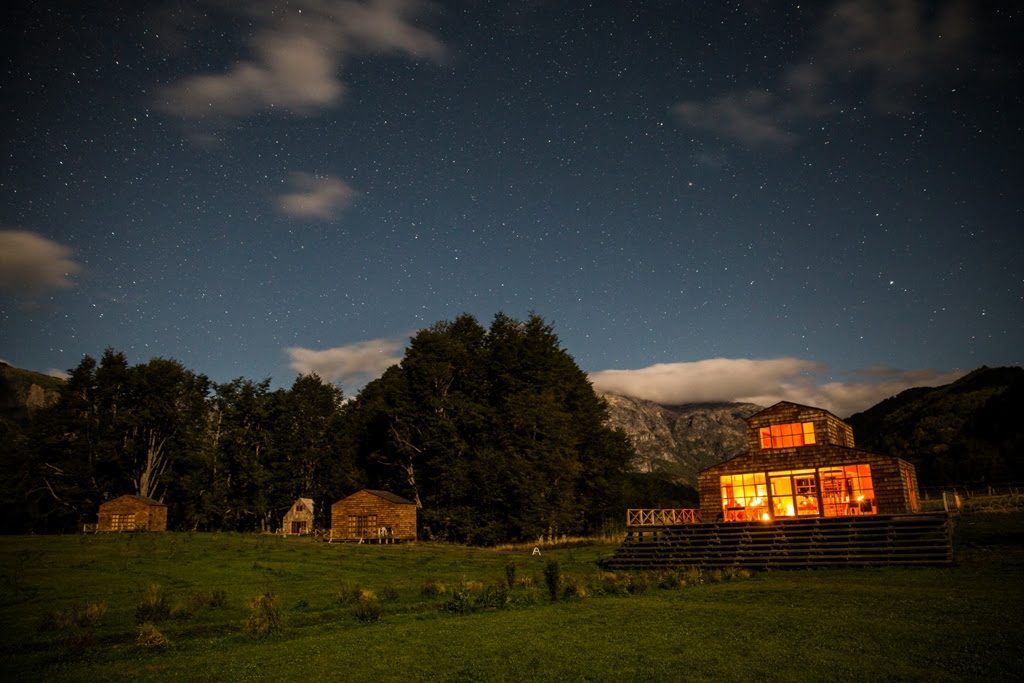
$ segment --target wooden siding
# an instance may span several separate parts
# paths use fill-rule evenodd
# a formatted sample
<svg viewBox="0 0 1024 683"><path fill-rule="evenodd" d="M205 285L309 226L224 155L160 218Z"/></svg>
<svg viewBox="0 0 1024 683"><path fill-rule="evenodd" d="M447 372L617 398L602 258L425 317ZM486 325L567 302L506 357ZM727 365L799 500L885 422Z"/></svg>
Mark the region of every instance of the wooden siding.
<svg viewBox="0 0 1024 683"><path fill-rule="evenodd" d="M853 448L855 444L851 427L831 413L823 409L786 402L781 402L747 418L747 433L748 451L754 452L762 450L759 433L760 428L784 424L810 422L814 424L816 444L821 445L832 445Z"/></svg>
<svg viewBox="0 0 1024 683"><path fill-rule="evenodd" d="M96 527L96 531L167 531L167 506L157 501L144 497L132 495L126 495L100 504Z"/></svg>
<svg viewBox="0 0 1024 683"><path fill-rule="evenodd" d="M698 473L698 487L700 495L702 518L708 522L722 519L720 476L772 472L865 464L870 465L877 515L900 514L919 511L916 474L913 465L899 458L877 454L855 448L852 428L827 410L788 402L781 402L747 418L748 451ZM762 448L759 429L768 426L812 422L815 430L815 444L781 448Z"/></svg>
<svg viewBox="0 0 1024 683"><path fill-rule="evenodd" d="M331 523L330 540L356 541L365 540L378 541L378 530L383 527L392 529L389 540L402 541L416 541L417 510L415 504L388 493L362 490L334 503L331 508ZM353 520L358 520L354 529Z"/></svg>

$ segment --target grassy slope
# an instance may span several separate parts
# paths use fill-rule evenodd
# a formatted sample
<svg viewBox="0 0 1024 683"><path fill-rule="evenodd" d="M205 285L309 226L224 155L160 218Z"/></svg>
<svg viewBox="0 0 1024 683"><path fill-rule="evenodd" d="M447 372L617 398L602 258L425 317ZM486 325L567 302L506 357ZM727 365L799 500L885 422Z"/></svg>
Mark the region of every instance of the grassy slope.
<svg viewBox="0 0 1024 683"><path fill-rule="evenodd" d="M464 581L503 581L506 562L515 561L519 576L534 577L540 587L545 560L557 558L566 574L582 579L595 574L594 560L611 552L611 545L549 551L537 559L528 553L425 544L386 547L325 545L302 539L227 534L30 537L0 537L0 672L5 680L173 680L177 679L294 680L316 677L374 680L606 680L899 678L941 680L1024 678L1019 652L1024 592L1019 578L1024 568L1024 512L965 516L958 527L958 565L952 568L772 572L745 579L668 590L652 587L640 596L598 597L549 605L538 594L535 605L454 617L439 608L444 599L423 597L420 589L429 578L455 586ZM174 603L185 603L194 592L222 589L229 594L226 608L203 608L189 619L168 619L157 624L172 644L156 651L135 645L134 607L146 585L159 582ZM250 597L269 590L280 597L287 628L284 633L258 642L243 632ZM109 609L97 627L39 631L45 613L103 600ZM398 598L383 602L383 620L361 624L337 597L357 585L385 594L391 586Z"/></svg>

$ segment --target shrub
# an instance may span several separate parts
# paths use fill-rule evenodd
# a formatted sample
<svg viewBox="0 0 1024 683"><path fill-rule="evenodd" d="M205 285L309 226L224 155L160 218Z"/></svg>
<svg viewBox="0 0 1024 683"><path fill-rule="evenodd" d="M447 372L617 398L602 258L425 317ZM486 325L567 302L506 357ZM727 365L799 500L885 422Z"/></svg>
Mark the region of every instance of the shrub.
<svg viewBox="0 0 1024 683"><path fill-rule="evenodd" d="M265 637L283 630L283 622L277 597L268 592L254 598L250 602L250 613L244 631L255 637Z"/></svg>
<svg viewBox="0 0 1024 683"><path fill-rule="evenodd" d="M627 591L630 595L636 595L645 593L649 587L650 581L647 575L642 573L640 574L631 574L627 575L627 583L626 587Z"/></svg>
<svg viewBox="0 0 1024 683"><path fill-rule="evenodd" d="M161 631L159 631L155 625L149 622L145 622L139 626L136 642L140 646L148 648L162 648L168 644L168 640Z"/></svg>
<svg viewBox="0 0 1024 683"><path fill-rule="evenodd" d="M381 617L382 613L382 609L376 596L372 591L366 590L362 590L358 599L354 602L352 612L357 619L365 623L378 621Z"/></svg>
<svg viewBox="0 0 1024 683"><path fill-rule="evenodd" d="M558 562L554 560L548 560L544 569L544 578L550 599L553 602L557 601L558 597L561 580L561 571Z"/></svg>
<svg viewBox="0 0 1024 683"><path fill-rule="evenodd" d="M725 579L732 580L746 579L751 577L754 574L748 569L740 567L726 567L723 572Z"/></svg>
<svg viewBox="0 0 1024 683"><path fill-rule="evenodd" d="M74 622L81 627L90 627L98 624L106 613L108 605L104 602L88 603L83 607L74 607Z"/></svg>
<svg viewBox="0 0 1024 683"><path fill-rule="evenodd" d="M98 602L85 605L73 605L63 610L50 610L44 613L38 625L40 631L65 630L74 626L83 627L89 627L97 625L106 612L107 606L105 602Z"/></svg>
<svg viewBox="0 0 1024 683"><path fill-rule="evenodd" d="M576 599L579 600L585 599L589 597L589 593L587 589L583 584L579 583L574 579L569 578L564 581L564 587L562 593L563 599L570 600Z"/></svg>
<svg viewBox="0 0 1024 683"><path fill-rule="evenodd" d="M150 584L137 605L135 611L135 621L140 624L146 622L155 622L168 618L170 611L164 592L159 584Z"/></svg>
<svg viewBox="0 0 1024 683"><path fill-rule="evenodd" d="M441 582L434 579L429 579L423 583L421 590L421 595L425 597L432 598L441 596L447 593L447 587Z"/></svg>
<svg viewBox="0 0 1024 683"><path fill-rule="evenodd" d="M503 609L507 607L509 603L509 588L505 583L497 582L483 588L475 598L475 602L478 607L482 609Z"/></svg>
<svg viewBox="0 0 1024 683"><path fill-rule="evenodd" d="M463 587L460 588L453 591L443 605L443 609L454 614L462 615L470 613L475 609L469 591Z"/></svg>

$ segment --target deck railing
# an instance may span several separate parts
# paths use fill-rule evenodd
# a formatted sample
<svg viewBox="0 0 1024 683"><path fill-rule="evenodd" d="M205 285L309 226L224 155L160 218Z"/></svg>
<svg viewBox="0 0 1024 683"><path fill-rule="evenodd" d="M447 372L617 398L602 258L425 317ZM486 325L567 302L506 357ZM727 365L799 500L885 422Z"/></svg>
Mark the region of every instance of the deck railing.
<svg viewBox="0 0 1024 683"><path fill-rule="evenodd" d="M669 509L627 509L627 527L673 526L687 524L696 524L701 522L700 510L691 508L673 508Z"/></svg>

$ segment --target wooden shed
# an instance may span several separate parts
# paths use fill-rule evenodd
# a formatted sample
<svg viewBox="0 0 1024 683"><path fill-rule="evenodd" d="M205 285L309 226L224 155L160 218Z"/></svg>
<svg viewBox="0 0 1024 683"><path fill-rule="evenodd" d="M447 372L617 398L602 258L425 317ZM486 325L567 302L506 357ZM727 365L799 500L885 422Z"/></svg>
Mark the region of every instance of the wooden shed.
<svg viewBox="0 0 1024 683"><path fill-rule="evenodd" d="M307 535L313 533L314 525L314 503L313 499L299 497L293 504L289 510L284 516L282 526L282 534L287 535Z"/></svg>
<svg viewBox="0 0 1024 683"><path fill-rule="evenodd" d="M96 530L117 532L128 531L167 531L167 505L147 497L136 495L124 495L100 504L99 509Z"/></svg>
<svg viewBox="0 0 1024 683"><path fill-rule="evenodd" d="M827 410L786 402L780 402L746 419L748 450L698 474L702 519L707 522L717 520L731 522L901 514L919 511L916 472L911 464L899 458L872 453L855 448L852 428Z"/></svg>
<svg viewBox="0 0 1024 683"><path fill-rule="evenodd" d="M331 528L328 540L363 542L383 542L416 541L417 528L417 508L415 503L393 493L377 490L363 489L334 503L331 508Z"/></svg>

